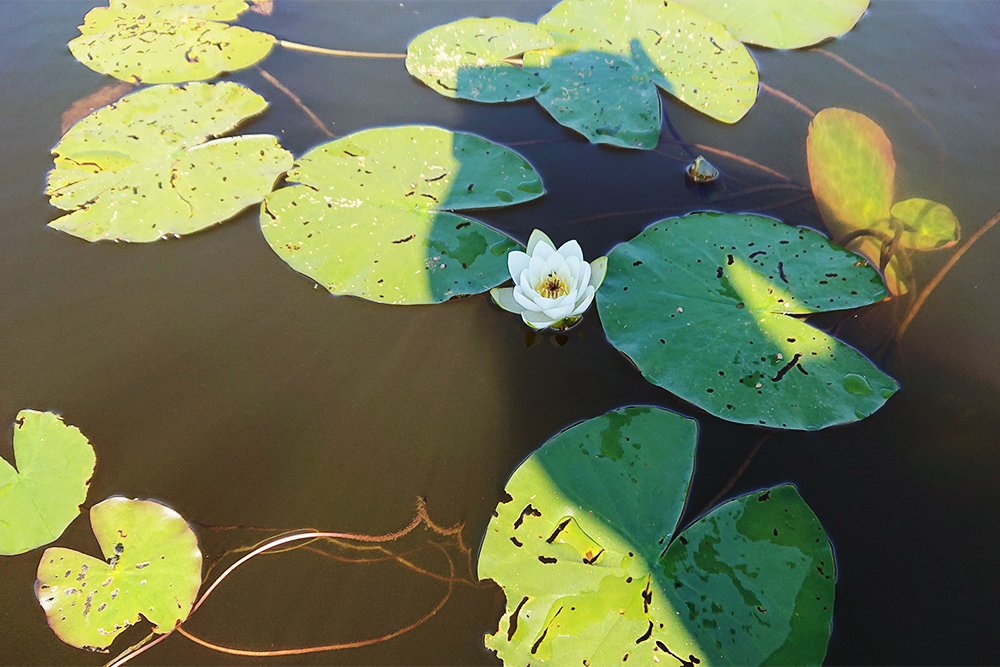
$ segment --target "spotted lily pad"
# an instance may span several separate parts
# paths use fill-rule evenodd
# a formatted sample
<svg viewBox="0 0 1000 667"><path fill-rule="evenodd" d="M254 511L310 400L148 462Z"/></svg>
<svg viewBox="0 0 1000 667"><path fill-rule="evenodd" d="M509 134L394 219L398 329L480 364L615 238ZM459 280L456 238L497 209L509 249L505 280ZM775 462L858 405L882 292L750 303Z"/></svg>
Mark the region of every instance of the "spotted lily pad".
<svg viewBox="0 0 1000 667"><path fill-rule="evenodd" d="M803 314L860 307L884 299L887 291L876 271L855 256L812 230L792 227L763 216L700 213L656 222L631 241L617 246L608 256L608 273L597 298L600 316L610 342L634 362L646 378L712 414L731 421L779 428L813 430L863 419L879 408L899 386L852 348L797 318Z"/></svg>
<svg viewBox="0 0 1000 667"><path fill-rule="evenodd" d="M277 190L266 197L261 215L261 230L274 251L295 270L305 274L334 293L354 295L377 302L401 304L437 303L458 295L483 292L509 279L506 254L520 245L508 237L472 219L451 211L505 206L533 200L545 193L541 180L531 165L515 152L477 136L428 126L398 126L365 130L322 145L304 154L287 176L294 185Z"/></svg>
<svg viewBox="0 0 1000 667"><path fill-rule="evenodd" d="M543 85L541 77L536 73L526 71L503 60L531 50L548 48L554 44L549 32L533 24L523 23L505 18L469 18L433 28L416 37L407 48L406 67L409 73L443 95L483 102L506 102L533 97Z"/></svg>
<svg viewBox="0 0 1000 667"><path fill-rule="evenodd" d="M592 142L648 149L655 146L660 124L659 102L654 85L695 109L723 122L734 123L744 116L756 99L758 83L757 67L747 49L727 31L723 25L678 4L643 0L563 0L537 22L552 33L557 44L550 49L525 53L524 68L538 71L548 84L536 99L556 120L584 134Z"/></svg>
<svg viewBox="0 0 1000 667"><path fill-rule="evenodd" d="M269 53L275 41L272 35L218 22L234 19L247 8L246 2L230 0L214 2L178 2L170 0L111 0L110 6L91 9L80 29L81 35L69 43L70 50L79 61L96 71L135 83L175 83L210 79L222 73L241 69L257 63Z"/></svg>
<svg viewBox="0 0 1000 667"><path fill-rule="evenodd" d="M810 46L830 38L839 37L852 29L865 12L870 0L752 0L743 2L730 0L678 0L683 4L723 24L741 41L775 49L792 49Z"/></svg>
<svg viewBox="0 0 1000 667"><path fill-rule="evenodd" d="M60 547L49 548L43 554L38 569L35 591L50 626L61 640L75 647L101 649L110 645L116 636L143 616L153 624L155 633L171 632L178 621L186 620L200 586L202 557L196 537L186 521L172 509L153 501L111 497L94 506L90 512L92 528L103 553L103 560Z"/></svg>
<svg viewBox="0 0 1000 667"><path fill-rule="evenodd" d="M825 223L834 239L862 254L877 265L882 263L883 253L889 247L905 250L925 251L949 247L957 242L960 232L959 221L946 206L923 199L913 199L893 204L896 166L891 143L882 128L862 114L845 109L829 108L820 111L810 123L807 141L807 157L812 190ZM885 269L885 281L891 292L898 295L910 290L913 272L898 253L893 255Z"/></svg>
<svg viewBox="0 0 1000 667"><path fill-rule="evenodd" d="M7 555L19 554L57 539L79 513L79 505L85 501L96 459L93 448L77 428L63 423L57 414L22 409L15 420L13 444L16 469L0 458L0 554Z"/></svg>
<svg viewBox="0 0 1000 667"><path fill-rule="evenodd" d="M224 133L268 107L263 98L241 85L226 82L213 85L195 82L183 87L164 85L143 89L87 116L73 126L53 149L55 167L48 175L47 193L53 205L73 212L48 224L52 227L90 241L109 239L142 242L195 232L232 217L246 207L260 202L280 174L292 166L292 157L271 135L249 135L203 142L209 137Z"/></svg>
<svg viewBox="0 0 1000 667"><path fill-rule="evenodd" d="M554 437L519 466L504 488L511 499L500 503L488 526L478 565L479 577L493 579L502 586L508 603L497 632L485 640L506 664L613 665L737 664L821 664L826 651L831 626L835 573L832 548L819 521L791 485L780 486L728 501L681 532L678 525L691 480L697 433L695 421L658 408L634 407L614 411L575 426Z"/></svg>

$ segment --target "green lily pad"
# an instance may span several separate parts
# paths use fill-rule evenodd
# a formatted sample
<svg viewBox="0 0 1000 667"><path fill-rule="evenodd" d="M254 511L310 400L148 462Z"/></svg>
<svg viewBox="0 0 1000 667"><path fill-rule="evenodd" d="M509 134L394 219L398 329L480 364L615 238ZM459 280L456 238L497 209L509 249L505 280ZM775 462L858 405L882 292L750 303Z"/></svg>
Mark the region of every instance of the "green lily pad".
<svg viewBox="0 0 1000 667"><path fill-rule="evenodd" d="M550 49L525 53L524 68L537 70L549 85L548 94L568 110L553 116L561 123L572 117L587 116L588 122L578 118L572 127L594 142L608 142L623 114L649 112L647 79L697 111L731 124L743 117L756 100L758 81L757 65L745 47L720 24L678 4L635 0L563 0L537 22L552 33L557 45ZM658 104L655 113L638 125L660 125ZM576 73L572 90L560 91L569 79L568 70ZM651 148L647 139L630 147ZM572 60L556 64L573 53L579 54ZM558 106L542 103L550 113ZM611 56L601 60L592 51ZM618 97L612 95L617 81ZM578 55L592 52L588 58ZM617 145L627 145L624 138Z"/></svg>
<svg viewBox="0 0 1000 667"><path fill-rule="evenodd" d="M754 0L741 2L729 0L680 0L681 3L723 24L741 41L775 49L792 49L810 46L830 38L839 37L852 29L867 9L870 0Z"/></svg>
<svg viewBox="0 0 1000 667"><path fill-rule="evenodd" d="M505 206L533 200L544 193L542 181L531 165L515 152L480 137L429 126L402 126L368 129L322 145L302 155L286 179L294 185L276 190L266 198L261 214L261 228L272 249L295 270L306 275L336 294L348 294L379 302L401 304L437 303L459 295L481 293L509 279L506 253L520 245L507 236L454 211Z"/></svg>
<svg viewBox="0 0 1000 667"><path fill-rule="evenodd" d="M63 642L79 648L102 649L110 645L116 636L143 616L154 625L153 632L168 633L189 615L200 586L202 558L195 535L185 520L172 509L153 501L111 497L94 506L90 512L93 529L104 556L103 560L60 547L49 548L43 554L38 569L35 591L50 626Z"/></svg>
<svg viewBox="0 0 1000 667"><path fill-rule="evenodd" d="M701 213L658 221L630 242L618 245L608 256L608 273L597 297L600 315L610 342L637 365L647 380L663 387L712 414L731 421L780 428L813 430L861 419L876 411L899 386L853 349L794 316L864 306L881 300L887 292L876 271L813 230L792 227L763 216Z"/></svg>
<svg viewBox="0 0 1000 667"><path fill-rule="evenodd" d="M57 539L79 513L79 505L84 502L96 460L93 448L77 428L63 423L57 414L22 409L15 421L13 444L17 470L0 458L0 555L20 554Z"/></svg>
<svg viewBox="0 0 1000 667"><path fill-rule="evenodd" d="M111 0L110 6L94 8L86 15L80 36L69 42L70 51L79 61L98 72L135 83L175 83L210 79L220 74L248 67L260 61L269 53L275 42L272 35L218 22L234 19L247 8L246 3L223 0L216 2L172 2L168 0Z"/></svg>
<svg viewBox="0 0 1000 667"><path fill-rule="evenodd" d="M280 174L291 167L293 160L272 135L249 135L203 142L210 136L220 135L268 107L263 98L241 85L226 82L217 84L192 83L184 87L164 85L143 89L95 112L76 123L53 149L55 167L48 175L47 193L53 205L73 212L53 221L49 226L89 241L107 239L143 242L195 232L232 217L241 210L262 200Z"/></svg>
<svg viewBox="0 0 1000 667"><path fill-rule="evenodd" d="M678 534L678 525L692 475L697 429L695 421L658 408L636 407L617 410L570 428L554 437L519 466L504 488L512 499L499 504L484 537L478 568L480 577L493 579L503 587L508 604L497 631L485 641L509 665L549 663L563 665L662 664L820 664L825 654L831 626L835 576L832 549L820 524L792 486L783 486L731 500Z"/></svg>
<svg viewBox="0 0 1000 667"><path fill-rule="evenodd" d="M900 243L903 247L919 250L933 250L947 248L956 244L960 235L960 224L953 212L946 205L920 198L913 198L895 203L890 210L892 218L902 223L903 227Z"/></svg>
<svg viewBox="0 0 1000 667"><path fill-rule="evenodd" d="M417 36L408 46L405 64L408 72L442 95L482 102L506 102L534 97L544 83L539 75L502 61L530 50L549 48L554 43L548 31L533 24L523 23L506 18L469 18L433 28Z"/></svg>

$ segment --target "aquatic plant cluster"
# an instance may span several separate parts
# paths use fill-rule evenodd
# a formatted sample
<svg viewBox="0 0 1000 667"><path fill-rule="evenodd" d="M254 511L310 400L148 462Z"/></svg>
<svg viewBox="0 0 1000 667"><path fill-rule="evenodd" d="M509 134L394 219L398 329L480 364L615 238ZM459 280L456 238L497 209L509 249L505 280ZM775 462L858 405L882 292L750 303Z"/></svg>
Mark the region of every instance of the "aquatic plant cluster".
<svg viewBox="0 0 1000 667"><path fill-rule="evenodd" d="M115 0L88 13L70 51L92 69L145 87L77 121L55 145L45 193L65 213L49 226L88 241L153 242L199 232L259 204L262 234L277 257L330 292L385 304L433 304L483 292L534 330L566 330L581 321L593 302L609 342L636 365L644 378L720 419L774 429L815 430L865 419L897 392L897 383L848 345L802 320L807 314L864 307L912 288L911 253L953 247L960 235L959 221L945 205L921 198L895 202L893 149L882 129L858 112L829 108L814 115L806 146L812 190L834 242L817 232L759 215L699 212L652 222L643 232L588 263L576 241L553 242L541 221L525 245L469 215L470 211L524 204L546 194L541 174L518 152L479 136L421 124L371 128L322 144L295 158L273 135L227 135L268 109L266 99L236 82L202 82L261 61L275 48L307 48L229 23L249 8L245 1ZM483 541L477 573L503 586L507 611L485 643L507 664L663 664L821 664L830 637L836 575L832 547L818 518L790 484L729 499L687 527L679 524L691 482L697 437L696 420L658 408L625 406L554 435L513 472ZM800 49L849 31L867 9L867 0L741 3L712 0L562 0L533 25L501 17L462 19L415 36L404 57L407 71L443 96L489 103L534 99L557 122L592 142L641 151L656 147L662 124L660 91L715 120L735 124L753 108L761 81L749 45ZM181 626L227 573L250 557L290 542L359 536L308 531L261 544L202 593L202 556L195 533L180 514L158 502L115 497L96 503L88 512L103 558L51 546L41 556L34 590L54 634L71 646L103 650L143 616L154 628L144 644L113 663L118 665L176 630L191 638ZM24 410L15 423L16 468L0 463L0 554L17 555L50 543L77 517L96 463L95 449L79 431L52 413ZM696 182L714 181L719 171L699 157L689 172ZM429 520L422 506L415 523L386 542Z"/></svg>

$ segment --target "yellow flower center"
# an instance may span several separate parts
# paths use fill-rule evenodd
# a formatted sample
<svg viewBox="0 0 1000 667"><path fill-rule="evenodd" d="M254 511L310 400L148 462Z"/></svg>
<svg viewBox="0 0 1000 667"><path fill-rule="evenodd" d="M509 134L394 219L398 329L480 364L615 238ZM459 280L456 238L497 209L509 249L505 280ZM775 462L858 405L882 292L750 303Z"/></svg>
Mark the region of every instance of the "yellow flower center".
<svg viewBox="0 0 1000 667"><path fill-rule="evenodd" d="M559 277L556 273L552 272L539 283L535 290L541 295L546 298L554 299L569 293L569 285Z"/></svg>

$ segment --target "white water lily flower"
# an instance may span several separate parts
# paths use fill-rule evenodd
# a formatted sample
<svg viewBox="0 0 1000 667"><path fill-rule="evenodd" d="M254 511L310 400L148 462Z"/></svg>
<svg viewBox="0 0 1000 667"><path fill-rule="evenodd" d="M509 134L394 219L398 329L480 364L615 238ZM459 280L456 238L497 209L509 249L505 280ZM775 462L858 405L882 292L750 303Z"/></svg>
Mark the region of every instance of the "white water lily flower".
<svg viewBox="0 0 1000 667"><path fill-rule="evenodd" d="M508 254L508 266L515 286L511 288L493 288L490 293L495 302L506 310L521 315L524 322L534 329L566 329L577 323L590 305L596 291L604 280L607 266L607 257L601 257L590 263L585 262L579 243L574 240L567 242L557 249L548 236L539 230L534 230L529 239L526 252L512 251Z"/></svg>

